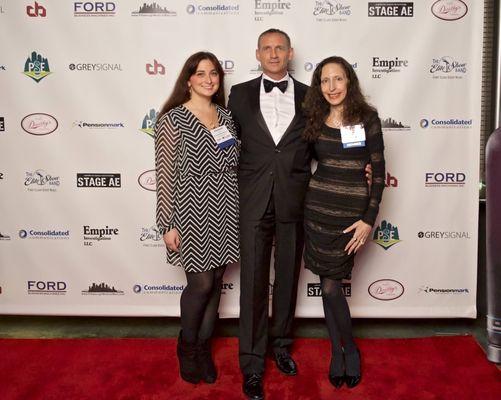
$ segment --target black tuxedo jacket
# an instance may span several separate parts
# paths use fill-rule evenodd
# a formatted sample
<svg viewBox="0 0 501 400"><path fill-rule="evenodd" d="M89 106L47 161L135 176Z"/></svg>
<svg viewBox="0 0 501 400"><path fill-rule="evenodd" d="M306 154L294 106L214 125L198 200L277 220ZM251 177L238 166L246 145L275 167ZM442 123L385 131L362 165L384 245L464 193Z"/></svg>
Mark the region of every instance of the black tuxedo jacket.
<svg viewBox="0 0 501 400"><path fill-rule="evenodd" d="M239 170L240 216L242 220L259 220L265 213L272 191L275 204L275 216L278 221L285 222L302 220L304 197L310 176L310 146L301 136L305 126L305 117L302 110L302 105L308 87L294 79L295 115L289 126L276 146L260 110L260 87L262 76L255 79L233 86L230 93L228 107L231 111L238 130L241 143L241 150Z"/></svg>

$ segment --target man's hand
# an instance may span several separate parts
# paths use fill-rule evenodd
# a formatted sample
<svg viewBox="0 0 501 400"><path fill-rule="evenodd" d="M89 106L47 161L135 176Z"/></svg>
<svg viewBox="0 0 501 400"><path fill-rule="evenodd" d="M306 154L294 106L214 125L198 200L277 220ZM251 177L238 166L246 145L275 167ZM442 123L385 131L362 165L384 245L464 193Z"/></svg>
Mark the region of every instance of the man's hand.
<svg viewBox="0 0 501 400"><path fill-rule="evenodd" d="M180 240L178 231L174 228L167 232L163 235L163 239L165 244L168 249L175 252L179 252L179 250Z"/></svg>

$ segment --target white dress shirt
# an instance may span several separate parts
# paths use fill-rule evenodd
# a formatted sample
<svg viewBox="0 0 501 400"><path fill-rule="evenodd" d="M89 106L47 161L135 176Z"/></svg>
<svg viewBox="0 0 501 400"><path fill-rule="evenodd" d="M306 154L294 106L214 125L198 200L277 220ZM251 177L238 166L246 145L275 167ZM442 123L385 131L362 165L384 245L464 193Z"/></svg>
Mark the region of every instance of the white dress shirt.
<svg viewBox="0 0 501 400"><path fill-rule="evenodd" d="M292 79L288 73L280 80L275 80L264 74L261 81L260 94L260 109L269 130L275 143L277 145L290 124L295 114L294 89L294 84ZM283 94L278 87L275 87L267 94L264 89L263 79L267 79L274 82L288 81L287 89Z"/></svg>

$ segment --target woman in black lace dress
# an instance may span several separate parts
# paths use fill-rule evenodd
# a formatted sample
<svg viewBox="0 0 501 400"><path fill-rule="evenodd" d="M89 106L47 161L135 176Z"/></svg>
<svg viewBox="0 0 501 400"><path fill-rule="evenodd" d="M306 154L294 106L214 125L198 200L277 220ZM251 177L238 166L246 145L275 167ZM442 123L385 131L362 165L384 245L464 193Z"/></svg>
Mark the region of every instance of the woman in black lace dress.
<svg viewBox="0 0 501 400"><path fill-rule="evenodd" d="M376 110L367 103L361 91L358 79L351 65L341 57L329 57L321 62L314 71L311 86L305 98L305 110L308 120L303 136L313 144L318 162L318 167L310 181L305 201L305 267L320 276L325 317L332 345L332 356L328 378L335 387L340 387L345 382L349 388L355 386L361 381L360 355L353 338L350 311L342 290L341 280L349 276L353 267L355 254L366 242L377 216L384 186L385 164L383 152L384 147L380 121ZM372 185L369 189L365 176L365 167L368 162L373 167Z"/></svg>

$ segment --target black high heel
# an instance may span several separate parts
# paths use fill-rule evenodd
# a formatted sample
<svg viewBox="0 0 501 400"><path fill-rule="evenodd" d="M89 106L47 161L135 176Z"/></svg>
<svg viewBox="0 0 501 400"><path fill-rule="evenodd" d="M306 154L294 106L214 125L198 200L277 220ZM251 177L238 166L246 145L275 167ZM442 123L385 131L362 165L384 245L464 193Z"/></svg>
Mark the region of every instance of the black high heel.
<svg viewBox="0 0 501 400"><path fill-rule="evenodd" d="M345 363L346 369L344 377L344 380L348 388L353 388L359 384L362 378L361 373L361 368L360 353L358 349L356 349L353 352L344 354L345 358Z"/></svg>
<svg viewBox="0 0 501 400"><path fill-rule="evenodd" d="M334 353L331 358L329 373L329 380L332 385L337 389L341 388L345 380L344 369L344 358L343 353Z"/></svg>

